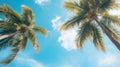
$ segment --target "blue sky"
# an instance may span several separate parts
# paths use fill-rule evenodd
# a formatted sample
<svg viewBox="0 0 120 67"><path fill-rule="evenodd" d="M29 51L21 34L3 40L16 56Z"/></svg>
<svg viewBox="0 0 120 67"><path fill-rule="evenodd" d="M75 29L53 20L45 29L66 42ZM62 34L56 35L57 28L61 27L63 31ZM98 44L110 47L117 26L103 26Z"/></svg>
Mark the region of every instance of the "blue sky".
<svg viewBox="0 0 120 67"><path fill-rule="evenodd" d="M6 4L10 6L19 13L21 13L21 5L24 5L22 4L29 6L33 11L35 15L36 25L39 25L47 29L48 35L48 37L44 38L39 32L37 38L39 40L40 44L40 49L39 53L37 53L32 49L31 44L29 41L27 47L24 51L20 51L18 55L16 57L7 67L120 67L120 59L119 61L120 56L120 52L111 42L107 37L103 38L106 40L104 40L106 48L106 52L98 51L95 48L91 40L88 40L84 45L83 49L76 49L74 38L76 34L76 28L66 31L64 31L60 32L59 29L60 24L61 24L66 21L70 16L71 18L71 14L70 14L63 8L62 3L66 0L0 0L0 3L2 3ZM111 11L111 13L115 14L119 13L120 16L120 14L118 10L116 11ZM2 54L1 51L0 54Z"/></svg>

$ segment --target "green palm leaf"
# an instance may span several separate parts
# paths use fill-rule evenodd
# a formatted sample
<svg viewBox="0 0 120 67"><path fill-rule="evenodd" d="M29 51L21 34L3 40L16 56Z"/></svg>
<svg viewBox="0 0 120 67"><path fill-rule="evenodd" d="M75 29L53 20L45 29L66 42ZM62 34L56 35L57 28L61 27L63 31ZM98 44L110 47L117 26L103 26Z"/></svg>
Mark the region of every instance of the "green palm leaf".
<svg viewBox="0 0 120 67"><path fill-rule="evenodd" d="M89 22L85 22L85 23L81 25L80 30L79 30L76 38L77 46L78 48L82 48L83 43L88 39L92 37L92 31L91 24Z"/></svg>
<svg viewBox="0 0 120 67"><path fill-rule="evenodd" d="M11 51L10 55L6 58L0 61L0 63L5 64L9 64L16 56L19 51L19 45L21 45L21 40L17 39L16 38L17 37L12 38L11 42L10 40L8 44L10 44L10 46L9 46ZM15 43L15 41L16 41L16 42Z"/></svg>
<svg viewBox="0 0 120 67"><path fill-rule="evenodd" d="M22 7L22 12L23 10L22 15L22 19L24 23L24 24L29 25L34 24L33 19L34 17L31 9L25 5L20 6Z"/></svg>
<svg viewBox="0 0 120 67"><path fill-rule="evenodd" d="M39 26L35 26L34 25L33 30L37 31L41 33L45 36L47 36L47 33L45 29Z"/></svg>
<svg viewBox="0 0 120 67"><path fill-rule="evenodd" d="M75 2L71 2L67 1L69 2L64 2L64 7L72 12L75 11L79 11L79 12L83 10L79 5L78 3L74 1Z"/></svg>
<svg viewBox="0 0 120 67"><path fill-rule="evenodd" d="M9 44L8 44L12 37L8 37L10 38L7 38L0 40L0 50L1 50L9 46Z"/></svg>
<svg viewBox="0 0 120 67"><path fill-rule="evenodd" d="M34 31L33 30L29 30L31 31L28 31L28 35L27 33L28 37L32 43L33 48L37 51L39 50L39 44L37 40L36 39L36 35Z"/></svg>
<svg viewBox="0 0 120 67"><path fill-rule="evenodd" d="M69 20L63 24L61 25L60 30L66 30L80 24L80 22L86 20L86 16L83 16L87 13L85 12L81 12L80 14L73 17Z"/></svg>
<svg viewBox="0 0 120 67"><path fill-rule="evenodd" d="M114 3L113 0L101 0L100 10L101 8L101 10L108 9L109 9L112 4Z"/></svg>
<svg viewBox="0 0 120 67"><path fill-rule="evenodd" d="M6 5L2 5L1 7L0 5L0 13L2 13L6 16L8 20L11 20L8 22L15 23L21 23L21 19L18 13L13 10L13 9Z"/></svg>
<svg viewBox="0 0 120 67"><path fill-rule="evenodd" d="M103 42L103 38L100 30L94 25L92 25L93 33L93 42L96 48L96 49L100 49L104 51L105 51L105 47Z"/></svg>
<svg viewBox="0 0 120 67"><path fill-rule="evenodd" d="M89 11L90 7L89 9L88 2L88 0L78 0L81 2L79 3L81 8L85 10L83 11Z"/></svg>
<svg viewBox="0 0 120 67"><path fill-rule="evenodd" d="M120 18L117 16L110 15L108 12L104 12L106 13L101 15L103 16L102 20L103 18L106 23L108 22L109 23L115 24L120 26L120 19L119 21Z"/></svg>
<svg viewBox="0 0 120 67"><path fill-rule="evenodd" d="M23 36L23 39L21 41L20 49L24 50L25 49L27 45L28 39L26 36Z"/></svg>

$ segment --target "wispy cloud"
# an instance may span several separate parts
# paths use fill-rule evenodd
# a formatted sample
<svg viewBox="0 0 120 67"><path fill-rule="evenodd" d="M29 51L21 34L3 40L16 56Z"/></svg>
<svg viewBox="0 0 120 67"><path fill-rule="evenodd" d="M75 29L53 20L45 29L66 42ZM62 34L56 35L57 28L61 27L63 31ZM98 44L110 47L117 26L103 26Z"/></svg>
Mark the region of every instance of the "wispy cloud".
<svg viewBox="0 0 120 67"><path fill-rule="evenodd" d="M117 57L118 59L117 55L112 54L108 54L104 56L102 56L100 57L98 63L98 67L117 67L115 66L119 64L115 63L117 62Z"/></svg>
<svg viewBox="0 0 120 67"><path fill-rule="evenodd" d="M51 20L53 29L55 30L59 30L59 28L61 24L61 16L56 16L55 18Z"/></svg>
<svg viewBox="0 0 120 67"><path fill-rule="evenodd" d="M17 57L15 61L16 61L16 63L20 65L19 67L25 66L24 67L26 66L27 67L45 67L42 63L37 61L34 59L30 58L27 56L23 56L19 55L21 56ZM18 66L17 65L17 67L18 67Z"/></svg>
<svg viewBox="0 0 120 67"><path fill-rule="evenodd" d="M45 3L49 2L49 0L35 0L35 3L39 5L43 5Z"/></svg>

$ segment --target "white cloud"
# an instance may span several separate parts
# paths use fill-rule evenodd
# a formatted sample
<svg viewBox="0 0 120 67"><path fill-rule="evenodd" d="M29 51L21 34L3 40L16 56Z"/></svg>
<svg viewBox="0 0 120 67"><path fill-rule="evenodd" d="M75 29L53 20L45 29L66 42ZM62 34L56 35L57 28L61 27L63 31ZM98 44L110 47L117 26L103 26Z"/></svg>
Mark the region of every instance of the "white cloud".
<svg viewBox="0 0 120 67"><path fill-rule="evenodd" d="M39 5L43 5L45 3L50 1L48 0L35 0L35 3Z"/></svg>
<svg viewBox="0 0 120 67"><path fill-rule="evenodd" d="M120 9L113 9L115 10L111 10L108 12L112 15L115 15L120 16Z"/></svg>
<svg viewBox="0 0 120 67"><path fill-rule="evenodd" d="M53 29L56 30L58 30L60 25L61 25L61 16L56 16L55 18L51 20Z"/></svg>
<svg viewBox="0 0 120 67"><path fill-rule="evenodd" d="M100 55L100 58L98 62L98 67L114 67L118 64L116 63L117 61L117 55L108 54L102 57Z"/></svg>
<svg viewBox="0 0 120 67"><path fill-rule="evenodd" d="M116 9L112 9L108 12L112 15L115 15L120 16L120 8ZM116 2L116 3L120 4L120 0L115 0Z"/></svg>
<svg viewBox="0 0 120 67"><path fill-rule="evenodd" d="M17 64L25 66L30 67L45 67L43 64L31 58L23 56L18 56L20 57L17 57L15 61L17 62L15 63L19 63Z"/></svg>
<svg viewBox="0 0 120 67"><path fill-rule="evenodd" d="M58 40L61 44L61 46L65 48L65 49L69 51L72 50L76 49L77 48L75 43L75 39L77 32L76 33L77 28L72 28L74 29L70 29L66 31L61 31L61 35Z"/></svg>
<svg viewBox="0 0 120 67"><path fill-rule="evenodd" d="M61 16L56 16L55 18L51 20L53 29L56 30L60 32L61 35L59 36L58 40L63 48L64 48L69 51L72 50L76 49L77 48L75 43L75 39L77 32L76 33L77 28L70 29L65 31L59 31L59 30L60 26L64 21L60 20L62 19ZM65 19L66 22L67 19Z"/></svg>

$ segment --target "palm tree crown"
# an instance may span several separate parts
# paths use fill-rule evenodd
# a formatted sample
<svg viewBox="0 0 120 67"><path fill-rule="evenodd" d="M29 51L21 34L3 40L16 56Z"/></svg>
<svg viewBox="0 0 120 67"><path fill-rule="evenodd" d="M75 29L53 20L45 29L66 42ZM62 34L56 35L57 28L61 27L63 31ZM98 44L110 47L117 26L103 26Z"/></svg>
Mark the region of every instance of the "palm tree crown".
<svg viewBox="0 0 120 67"><path fill-rule="evenodd" d="M2 63L8 64L9 63L14 59L20 49L24 50L27 44L28 38L31 41L33 45L32 45L35 50L38 51L39 49L39 44L36 38L36 33L34 32L39 32L43 34L45 37L47 34L45 29L39 26L34 26L35 22L34 19L34 15L31 9L28 7L24 5L22 5L22 14L19 14L13 10L13 9L6 5L1 5L0 8L0 13L4 15L5 17L6 18L0 19L0 31L1 29L0 34L0 49L2 49L6 47L11 47L12 54L7 58L4 60L0 61Z"/></svg>
<svg viewBox="0 0 120 67"><path fill-rule="evenodd" d="M94 44L97 49L103 49L101 50L105 51L105 45L104 47L102 32L101 32L102 30L115 45L120 51L120 45L119 41L120 39L118 33L119 32L115 30L117 29L113 29L115 28L112 24L120 25L119 17L117 16L110 15L108 11L111 9L118 8L120 8L120 5L114 0L77 0L75 1L70 1L64 2L64 7L70 11L75 13L75 15L69 20L63 24L62 25L60 29L62 30L66 30L70 28L72 28L72 27L77 25L79 29L78 32L76 39L77 47L80 48L81 48L84 42L85 41L89 38L92 38Z"/></svg>

